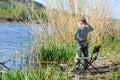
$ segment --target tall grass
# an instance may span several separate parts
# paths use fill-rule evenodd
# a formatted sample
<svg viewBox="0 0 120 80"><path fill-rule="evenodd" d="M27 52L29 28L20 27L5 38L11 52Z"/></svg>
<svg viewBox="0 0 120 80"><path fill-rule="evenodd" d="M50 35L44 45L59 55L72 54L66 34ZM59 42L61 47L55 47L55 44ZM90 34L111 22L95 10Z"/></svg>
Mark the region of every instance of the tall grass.
<svg viewBox="0 0 120 80"><path fill-rule="evenodd" d="M1 80L70 80L70 75L67 74L70 72L66 71L64 72L65 76L61 73L63 72L59 70L57 70L54 68L49 66L49 67L44 68L40 69L34 69L26 71L14 70L9 71L11 72L3 73L2 76Z"/></svg>
<svg viewBox="0 0 120 80"><path fill-rule="evenodd" d="M73 36L74 32L77 27L77 22L78 18L83 17L85 17L90 25L93 26L94 30L93 32L89 34L88 40L90 47L90 49L89 47L90 53L93 48L93 46L98 44L102 45L102 53L105 54L112 50L111 47L113 46L118 47L117 45L120 40L119 31L120 31L119 27L116 27L115 28L113 18L112 20L110 12L111 13L109 9L109 0L104 1L94 0L66 0L64 1L60 0L56 0L53 1L49 0L46 1L43 1L46 5L45 13L48 20L46 21L48 22L43 24L47 24L51 25L51 30L46 29L49 27L46 25L44 25L42 30L44 34L39 34L41 33L39 30L40 27L34 25L33 28L34 32L35 30L36 38L36 42L37 43L33 44L33 49L34 51L34 47L37 46L36 51L35 49L34 55L37 56L37 60L42 61L54 61L54 60L58 62L64 61L69 63L72 62L75 54L75 41ZM35 23L31 18L31 23L35 24L33 23ZM44 22L45 21L38 17L40 19ZM108 48L109 50L109 51L107 50ZM34 10L33 11L34 13Z"/></svg>
<svg viewBox="0 0 120 80"><path fill-rule="evenodd" d="M54 41L57 43L58 42L64 42L62 41L70 43L71 42L74 40L73 37L74 30L76 29L77 25L77 19L80 17L85 17L87 19L88 23L94 27L94 31L95 32L91 33L91 37L90 35L88 39L90 41L88 42L101 43L103 39L104 36L104 39L107 39L108 36L110 31L110 28L112 24L112 20L110 16L110 13L108 7L109 7L108 2L107 0L106 1L90 0L85 0L87 1L83 0L79 1L80 0L66 0L66 2L61 1L63 0L55 1L48 2L50 1L48 0L46 4L51 6L48 6L46 11L47 13L50 24L52 24L54 27L54 31L56 35L54 35L55 39ZM53 4L53 2L54 2L54 6L57 8L53 9L52 5L49 4ZM94 7L93 5L94 3Z"/></svg>

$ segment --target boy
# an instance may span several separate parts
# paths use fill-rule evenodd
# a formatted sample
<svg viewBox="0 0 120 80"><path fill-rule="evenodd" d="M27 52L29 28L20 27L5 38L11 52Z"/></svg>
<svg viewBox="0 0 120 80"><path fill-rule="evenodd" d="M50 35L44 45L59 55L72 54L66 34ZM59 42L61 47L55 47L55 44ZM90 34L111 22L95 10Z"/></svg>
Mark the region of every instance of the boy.
<svg viewBox="0 0 120 80"><path fill-rule="evenodd" d="M89 32L93 31L93 28L89 25L88 24L85 18L81 17L83 18L78 19L78 27L75 32L74 35L74 37L77 43L76 53L75 60L75 65L73 69L72 68L72 72L74 72L78 70L80 65L80 60L78 59L82 56L82 52L83 52L83 56L86 57L88 57L88 48L87 37ZM84 59L83 64L85 67L87 60L85 61Z"/></svg>

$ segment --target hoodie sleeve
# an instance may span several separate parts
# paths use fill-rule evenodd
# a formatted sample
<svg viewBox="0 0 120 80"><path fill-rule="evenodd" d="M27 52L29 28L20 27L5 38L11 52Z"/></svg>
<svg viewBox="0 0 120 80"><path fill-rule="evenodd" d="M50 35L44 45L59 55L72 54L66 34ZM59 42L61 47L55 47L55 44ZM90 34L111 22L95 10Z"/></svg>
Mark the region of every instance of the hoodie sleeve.
<svg viewBox="0 0 120 80"><path fill-rule="evenodd" d="M74 39L78 41L79 40L78 37L78 33L80 29L78 27L74 33Z"/></svg>
<svg viewBox="0 0 120 80"><path fill-rule="evenodd" d="M88 31L93 31L94 30L92 26L89 25L88 27Z"/></svg>

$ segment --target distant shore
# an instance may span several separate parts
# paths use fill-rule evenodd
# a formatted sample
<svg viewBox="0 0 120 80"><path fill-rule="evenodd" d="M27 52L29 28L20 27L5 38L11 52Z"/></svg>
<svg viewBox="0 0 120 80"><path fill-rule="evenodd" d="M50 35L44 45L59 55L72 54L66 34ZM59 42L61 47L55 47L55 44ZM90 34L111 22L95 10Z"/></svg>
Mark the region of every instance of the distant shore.
<svg viewBox="0 0 120 80"><path fill-rule="evenodd" d="M12 16L0 15L0 23L1 21L4 22L9 22L18 21L16 22L20 21L24 21L22 18L18 17Z"/></svg>
<svg viewBox="0 0 120 80"><path fill-rule="evenodd" d="M15 22L19 23L20 22L30 22L26 20L25 20L20 17L10 16L0 15L0 22ZM34 20L34 23L38 23L38 24L43 22L40 20Z"/></svg>

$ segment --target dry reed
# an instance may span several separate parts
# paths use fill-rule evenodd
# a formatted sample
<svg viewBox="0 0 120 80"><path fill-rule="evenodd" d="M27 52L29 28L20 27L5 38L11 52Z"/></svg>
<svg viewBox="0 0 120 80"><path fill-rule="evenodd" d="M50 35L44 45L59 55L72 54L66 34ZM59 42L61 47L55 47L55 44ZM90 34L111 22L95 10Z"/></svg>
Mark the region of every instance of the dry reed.
<svg viewBox="0 0 120 80"><path fill-rule="evenodd" d="M77 25L77 19L81 17L85 17L87 19L88 23L94 27L94 32L92 32L89 36L88 41L91 42L100 44L103 42L101 42L104 38L105 40L109 37L107 36L112 33L111 29L112 23L113 25L113 20L110 15L109 7L109 3L108 0L104 1L102 0L98 1L100 0L56 0L52 1L50 0L46 0L45 3L47 5L46 8L46 15L47 13L49 23L51 24L54 29L54 33L55 33L53 41L56 42L64 42L69 43L73 41L74 40L73 37L74 30L76 29Z"/></svg>
<svg viewBox="0 0 120 80"><path fill-rule="evenodd" d="M116 28L112 25L114 25L114 19L111 18L110 13L111 13L109 9L109 0L104 0L106 1L100 0L46 0L42 2L44 2L46 6L45 11L44 11L47 16L47 23L46 23L42 26L36 26L34 19L33 21L31 16L30 18L31 18L30 20L33 25L33 29L35 33L36 41L35 46L31 47L34 48L31 50L36 50L34 49L36 46L39 47L37 51L37 56L35 53L35 55L39 61L39 59L45 60L49 57L48 56L51 58L48 59L54 60L52 59L56 60L57 57L58 62L60 59L60 57L63 57L63 59L69 60L69 58L71 62L73 59L74 54L71 53L75 53L75 49L74 42L75 41L73 36L74 32L77 27L77 22L78 18L83 17L85 17L90 25L94 27L94 31L93 32L89 34L88 39L89 44L92 45L100 44L105 46L114 42L117 40L119 41L119 27ZM51 25L51 33L47 28L49 27L45 24L49 24ZM42 27L42 31L44 34L39 34L42 32L38 30ZM42 18L38 17L39 20L43 22ZM35 14L34 8L33 10L33 14ZM37 17L37 12L36 15ZM51 56L56 56L54 57ZM103 52L105 52L104 50Z"/></svg>

